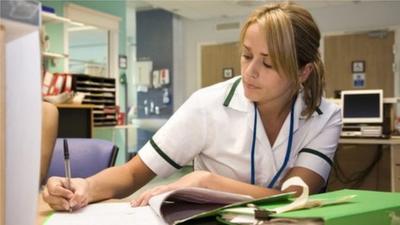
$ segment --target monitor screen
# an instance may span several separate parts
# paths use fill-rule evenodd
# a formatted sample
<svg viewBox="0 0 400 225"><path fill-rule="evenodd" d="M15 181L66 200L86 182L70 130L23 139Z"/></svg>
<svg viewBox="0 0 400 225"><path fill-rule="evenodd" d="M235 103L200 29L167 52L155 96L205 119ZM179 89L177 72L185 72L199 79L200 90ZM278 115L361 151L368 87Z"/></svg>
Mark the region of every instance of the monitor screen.
<svg viewBox="0 0 400 225"><path fill-rule="evenodd" d="M347 90L341 92L342 105L342 109L343 123L383 123L383 90Z"/></svg>

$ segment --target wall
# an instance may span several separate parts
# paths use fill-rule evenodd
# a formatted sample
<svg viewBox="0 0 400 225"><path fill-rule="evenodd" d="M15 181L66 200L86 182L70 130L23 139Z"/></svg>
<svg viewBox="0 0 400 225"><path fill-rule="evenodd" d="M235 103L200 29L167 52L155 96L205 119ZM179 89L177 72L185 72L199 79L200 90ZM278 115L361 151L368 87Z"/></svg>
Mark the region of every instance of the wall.
<svg viewBox="0 0 400 225"><path fill-rule="evenodd" d="M102 12L117 16L121 18L119 29L119 54L126 55L126 1L75 1L63 0L57 1L41 0L42 4L48 6L52 7L56 10L56 14L60 16L64 16L64 5L70 3L79 5ZM63 39L62 27L55 25L47 32L51 33L51 44L50 48L56 52L63 52L62 47L63 49L64 37ZM120 85L119 101L119 105L122 106L122 110L125 111L125 85ZM125 72L124 70L120 70L120 74Z"/></svg>
<svg viewBox="0 0 400 225"><path fill-rule="evenodd" d="M350 6L334 6L327 8L322 8L310 10L319 25L322 32L327 33L347 31L354 31L383 28L389 26L400 25L400 1L380 1L378 2L366 2L360 3ZM198 47L201 43L219 43L237 41L239 37L239 29L222 31L215 31L216 24L230 22L239 22L244 21L245 17L196 21L185 19L183 20L184 32L185 65L184 74L186 81L185 89L182 90L181 95L174 99L185 99L192 93L200 87L200 65Z"/></svg>
<svg viewBox="0 0 400 225"><path fill-rule="evenodd" d="M136 55L138 61L144 60L146 61L151 60L153 65L153 70L165 69L169 69L170 80L170 84L164 85L160 88L154 88L150 87L147 92L137 92L137 113L139 118L147 118L151 117L160 118L169 118L172 114L172 103L173 99L171 97L173 89L174 72L173 63L173 15L167 11L161 10L149 10L147 11L141 11L136 13L137 54ZM149 110L149 114L145 114L145 108L149 108L150 102L154 102L154 105L160 107L160 113L157 115ZM167 105L163 103L163 94L165 89L167 89L170 96L170 101Z"/></svg>
<svg viewBox="0 0 400 225"><path fill-rule="evenodd" d="M172 115L173 109L173 98L172 98L174 78L174 55L173 46L174 42L173 38L174 27L174 18L173 14L164 10L147 10L136 12L136 57L138 61L152 61L153 70L165 69L169 69L170 82L169 84L163 85L159 88L149 87L147 92L137 92L137 100L136 105L138 118L168 118ZM152 137L154 133L143 129L137 129L137 151ZM169 100L168 104L163 102L163 97L165 90L168 90ZM153 109L157 107L161 110L158 113Z"/></svg>
<svg viewBox="0 0 400 225"><path fill-rule="evenodd" d="M42 4L48 6L52 7L56 10L56 14L60 16L64 16L64 5L70 3L79 5L105 13L120 17L121 19L119 26L119 54L126 55L126 1L77 1L61 0L57 1L41 0ZM114 141L119 148L119 152L116 164L120 164L124 162L125 144L125 134L111 128L95 128L93 131L93 137L103 139ZM63 36L62 26L52 25L48 32L51 33L51 50L58 52L63 52L64 39ZM121 110L126 112L125 105L125 101L126 97L124 93L126 93L125 88L125 84L121 84L118 81L119 86L119 99L117 99L117 104L121 106ZM120 69L119 75L127 72ZM117 81L120 79L116 77Z"/></svg>
<svg viewBox="0 0 400 225"><path fill-rule="evenodd" d="M63 54L65 52L64 49L64 41L63 26L60 24L46 24L45 28L45 32L49 35L50 38L49 43L50 43L48 52L49 51L50 52ZM63 16L63 5L64 5L62 1L42 1L42 4L53 8L58 16ZM56 72L63 71L64 65L61 60L57 59L56 61L55 59L55 65L49 63L47 64L49 72Z"/></svg>
<svg viewBox="0 0 400 225"><path fill-rule="evenodd" d="M181 96L174 96L176 101L181 100L182 102L186 99L196 90L200 87L200 55L199 53L201 44L212 44L230 42L238 41L240 30L238 29L218 31L216 29L216 25L222 23L240 22L244 20L244 17L239 17L235 18L230 18L215 20L204 20L196 21L185 19L183 19L184 41L184 53L185 59L183 63L184 67L185 67L183 75L186 81L185 85L180 92ZM175 105L181 105L178 101Z"/></svg>

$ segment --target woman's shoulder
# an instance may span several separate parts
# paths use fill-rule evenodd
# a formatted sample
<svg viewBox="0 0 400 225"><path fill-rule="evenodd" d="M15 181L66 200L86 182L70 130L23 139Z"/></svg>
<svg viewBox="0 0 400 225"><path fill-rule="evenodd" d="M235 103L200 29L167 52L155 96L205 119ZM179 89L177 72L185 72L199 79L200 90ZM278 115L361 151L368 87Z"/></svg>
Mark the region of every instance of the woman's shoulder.
<svg viewBox="0 0 400 225"><path fill-rule="evenodd" d="M337 101L333 99L329 99L324 97L322 97L320 106L319 107L321 110L331 114L334 114L340 112L340 102Z"/></svg>
<svg viewBox="0 0 400 225"><path fill-rule="evenodd" d="M235 85L236 84L240 81L241 77L235 77L228 80L221 82L199 89L192 94L190 98L198 101L205 102L209 102L207 103L213 102L217 103L220 102L222 106L224 100L226 96Z"/></svg>

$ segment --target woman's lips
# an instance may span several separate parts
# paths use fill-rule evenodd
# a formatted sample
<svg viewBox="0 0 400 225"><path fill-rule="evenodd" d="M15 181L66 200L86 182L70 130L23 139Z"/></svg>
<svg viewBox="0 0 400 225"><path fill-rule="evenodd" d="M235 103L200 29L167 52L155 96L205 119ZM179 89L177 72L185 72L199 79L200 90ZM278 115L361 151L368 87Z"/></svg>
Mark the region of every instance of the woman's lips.
<svg viewBox="0 0 400 225"><path fill-rule="evenodd" d="M256 86L248 83L244 83L246 88L251 89L258 89L260 88Z"/></svg>

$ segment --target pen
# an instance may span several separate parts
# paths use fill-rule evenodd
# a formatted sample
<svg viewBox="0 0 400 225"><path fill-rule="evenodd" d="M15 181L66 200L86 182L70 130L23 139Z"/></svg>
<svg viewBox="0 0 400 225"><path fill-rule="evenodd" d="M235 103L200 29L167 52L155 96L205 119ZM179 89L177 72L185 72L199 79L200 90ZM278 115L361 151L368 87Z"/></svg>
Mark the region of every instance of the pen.
<svg viewBox="0 0 400 225"><path fill-rule="evenodd" d="M71 190L71 174L70 161L68 145L67 139L65 139L63 140L64 148L64 161L65 171L65 175L67 182L67 189ZM72 209L70 206L69 209L70 213L72 210Z"/></svg>

